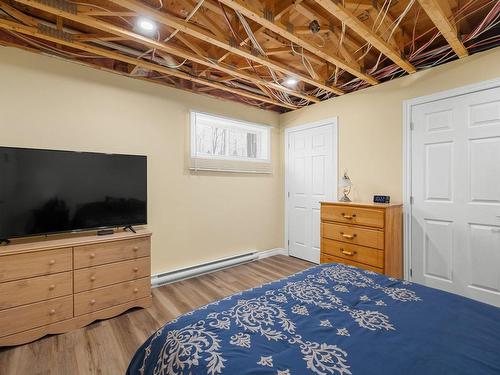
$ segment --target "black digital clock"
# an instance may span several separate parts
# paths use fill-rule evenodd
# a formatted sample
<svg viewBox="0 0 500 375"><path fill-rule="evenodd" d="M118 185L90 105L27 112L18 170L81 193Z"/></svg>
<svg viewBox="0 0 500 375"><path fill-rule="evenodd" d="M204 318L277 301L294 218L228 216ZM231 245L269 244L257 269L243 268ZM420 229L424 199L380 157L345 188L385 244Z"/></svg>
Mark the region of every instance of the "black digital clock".
<svg viewBox="0 0 500 375"><path fill-rule="evenodd" d="M380 195L374 195L373 200L374 203L390 203L390 196Z"/></svg>

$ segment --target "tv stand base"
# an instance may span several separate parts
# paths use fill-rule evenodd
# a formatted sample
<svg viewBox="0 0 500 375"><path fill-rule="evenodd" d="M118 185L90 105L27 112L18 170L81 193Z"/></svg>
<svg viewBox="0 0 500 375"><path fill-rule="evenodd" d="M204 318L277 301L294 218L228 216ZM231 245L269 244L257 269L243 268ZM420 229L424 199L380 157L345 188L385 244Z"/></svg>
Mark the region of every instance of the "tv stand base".
<svg viewBox="0 0 500 375"><path fill-rule="evenodd" d="M129 226L126 226L123 228L125 232L126 231L129 230L134 233L137 233L135 229L134 229L132 225L127 225Z"/></svg>

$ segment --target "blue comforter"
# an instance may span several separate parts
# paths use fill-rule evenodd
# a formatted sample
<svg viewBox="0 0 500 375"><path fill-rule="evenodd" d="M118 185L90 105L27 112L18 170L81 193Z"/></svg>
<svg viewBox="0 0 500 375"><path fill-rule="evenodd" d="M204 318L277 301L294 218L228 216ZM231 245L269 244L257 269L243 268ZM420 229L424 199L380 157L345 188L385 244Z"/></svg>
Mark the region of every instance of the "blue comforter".
<svg viewBox="0 0 500 375"><path fill-rule="evenodd" d="M232 375L257 374L295 375L310 374L373 374L418 375L500 374L500 309L455 295L340 264L324 264L271 283L223 299L184 315L161 328L141 346L130 363L128 374L226 374Z"/></svg>

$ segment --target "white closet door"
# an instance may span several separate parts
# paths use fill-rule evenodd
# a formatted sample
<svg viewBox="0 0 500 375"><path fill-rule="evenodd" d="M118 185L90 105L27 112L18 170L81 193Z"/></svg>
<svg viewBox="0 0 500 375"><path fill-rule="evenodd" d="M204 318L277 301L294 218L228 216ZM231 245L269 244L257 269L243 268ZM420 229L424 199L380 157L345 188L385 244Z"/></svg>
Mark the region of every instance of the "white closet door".
<svg viewBox="0 0 500 375"><path fill-rule="evenodd" d="M288 220L289 254L318 264L320 260L320 202L334 199L336 188L334 161L333 124L308 129L291 131L288 136L288 142L289 146L286 172L288 184Z"/></svg>
<svg viewBox="0 0 500 375"><path fill-rule="evenodd" d="M414 201L412 208L412 279L420 283L470 297L481 301L500 306L500 87L414 106L412 110L412 120L414 127L412 134L412 194Z"/></svg>

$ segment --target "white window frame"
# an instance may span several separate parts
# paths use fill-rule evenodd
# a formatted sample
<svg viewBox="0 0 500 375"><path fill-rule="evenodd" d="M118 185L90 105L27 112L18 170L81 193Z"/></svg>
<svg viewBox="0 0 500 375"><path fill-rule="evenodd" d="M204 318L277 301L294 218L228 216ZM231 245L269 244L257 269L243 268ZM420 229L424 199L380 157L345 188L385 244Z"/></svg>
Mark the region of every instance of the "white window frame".
<svg viewBox="0 0 500 375"><path fill-rule="evenodd" d="M194 110L190 110L190 154L192 159L204 159L225 160L254 163L271 163L271 127L269 126L253 123L241 120ZM219 128L230 128L235 127L248 130L255 130L264 134L267 139L266 152L268 158L255 158L231 156L208 155L204 154L198 154L196 148L196 123L197 115L206 116L211 118L210 121L214 121ZM218 120L222 123L217 123Z"/></svg>

